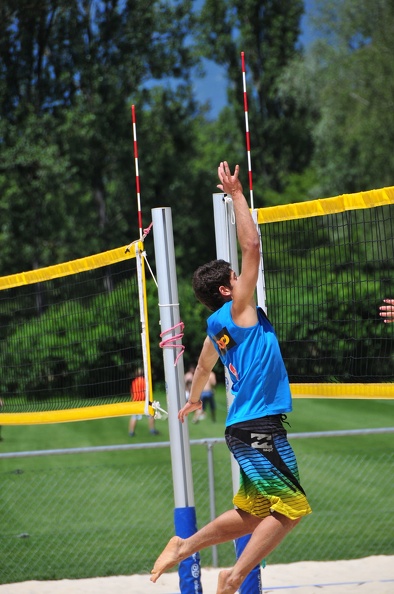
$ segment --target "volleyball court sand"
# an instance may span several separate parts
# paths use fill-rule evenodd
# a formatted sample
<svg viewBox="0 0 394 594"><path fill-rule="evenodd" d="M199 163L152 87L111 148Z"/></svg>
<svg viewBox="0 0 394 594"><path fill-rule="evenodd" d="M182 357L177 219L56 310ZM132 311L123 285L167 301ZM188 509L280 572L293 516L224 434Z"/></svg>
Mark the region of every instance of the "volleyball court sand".
<svg viewBox="0 0 394 594"><path fill-rule="evenodd" d="M282 565L267 566L262 572L264 594L284 594L288 593L302 594L394 594L394 556L373 556L369 558L344 561L312 562L304 562ZM135 575L75 580L45 581L32 581L15 584L0 585L0 594L179 594L178 573L172 572L161 576L156 584L151 583L148 575ZM216 594L216 588L218 569L203 569L202 574L203 594Z"/></svg>

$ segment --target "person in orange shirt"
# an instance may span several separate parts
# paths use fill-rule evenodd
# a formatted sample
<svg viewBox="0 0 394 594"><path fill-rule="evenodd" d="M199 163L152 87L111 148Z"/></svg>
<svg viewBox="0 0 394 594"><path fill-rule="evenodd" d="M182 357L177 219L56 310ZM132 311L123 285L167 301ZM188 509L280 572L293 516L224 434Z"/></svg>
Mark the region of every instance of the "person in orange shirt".
<svg viewBox="0 0 394 594"><path fill-rule="evenodd" d="M0 409L3 405L4 404L2 399L0 397ZM1 425L0 427L0 441L3 441L3 438L1 434Z"/></svg>
<svg viewBox="0 0 394 594"><path fill-rule="evenodd" d="M139 369L136 376L132 381L130 387L130 394L133 401L145 401L145 392L146 386L145 379L143 375L143 372Z"/></svg>
<svg viewBox="0 0 394 594"><path fill-rule="evenodd" d="M130 393L132 401L145 401L145 392L146 386L145 379L143 374L143 370L139 368L134 379L132 381L130 387ZM135 436L135 429L137 421L142 419L142 415L132 415L130 419L129 426L129 434L130 438ZM149 430L152 435L159 435L159 431L155 430L155 420L153 416L149 416Z"/></svg>

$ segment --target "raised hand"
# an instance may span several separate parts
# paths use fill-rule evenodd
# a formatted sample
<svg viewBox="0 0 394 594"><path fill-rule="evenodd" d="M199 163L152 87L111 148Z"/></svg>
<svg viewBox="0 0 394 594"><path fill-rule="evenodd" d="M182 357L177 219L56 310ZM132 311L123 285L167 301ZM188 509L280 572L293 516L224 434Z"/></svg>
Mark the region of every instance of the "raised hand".
<svg viewBox="0 0 394 594"><path fill-rule="evenodd" d="M218 168L218 176L221 183L216 186L225 193L230 195L234 197L238 193L243 193L243 189L241 183L238 178L239 172L239 165L235 166L234 174L231 174L231 172L227 162L221 162Z"/></svg>
<svg viewBox="0 0 394 594"><path fill-rule="evenodd" d="M384 299L383 301L385 305L381 305L379 309L380 311L380 315L385 323L393 323L394 321L394 299Z"/></svg>

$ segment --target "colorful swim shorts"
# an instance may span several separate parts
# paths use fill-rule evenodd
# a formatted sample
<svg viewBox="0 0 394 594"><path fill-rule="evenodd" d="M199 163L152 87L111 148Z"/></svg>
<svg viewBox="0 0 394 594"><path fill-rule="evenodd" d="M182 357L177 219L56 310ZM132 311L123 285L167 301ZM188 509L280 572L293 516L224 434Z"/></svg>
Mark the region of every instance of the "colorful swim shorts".
<svg viewBox="0 0 394 594"><path fill-rule="evenodd" d="M240 466L240 488L233 500L235 506L255 516L264 517L275 511L295 520L308 514L312 511L307 500L305 493L299 481L299 474L295 455L287 439L287 434L282 422L284 415L272 415L253 420L235 424L226 428L225 435L227 445Z"/></svg>

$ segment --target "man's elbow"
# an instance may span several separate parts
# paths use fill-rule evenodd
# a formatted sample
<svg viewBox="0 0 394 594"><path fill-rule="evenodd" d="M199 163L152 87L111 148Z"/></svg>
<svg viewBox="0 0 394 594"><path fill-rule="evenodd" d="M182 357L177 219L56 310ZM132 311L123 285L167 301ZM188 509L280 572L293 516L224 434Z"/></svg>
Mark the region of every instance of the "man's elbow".
<svg viewBox="0 0 394 594"><path fill-rule="evenodd" d="M257 237L248 239L248 240L244 246L244 250L248 252L251 255L255 255L257 259L258 258L260 257L260 243L259 238L256 234L256 236Z"/></svg>
<svg viewBox="0 0 394 594"><path fill-rule="evenodd" d="M196 373L200 376L205 378L206 377L208 378L212 368L206 363L204 362L198 362L195 371L195 375Z"/></svg>

